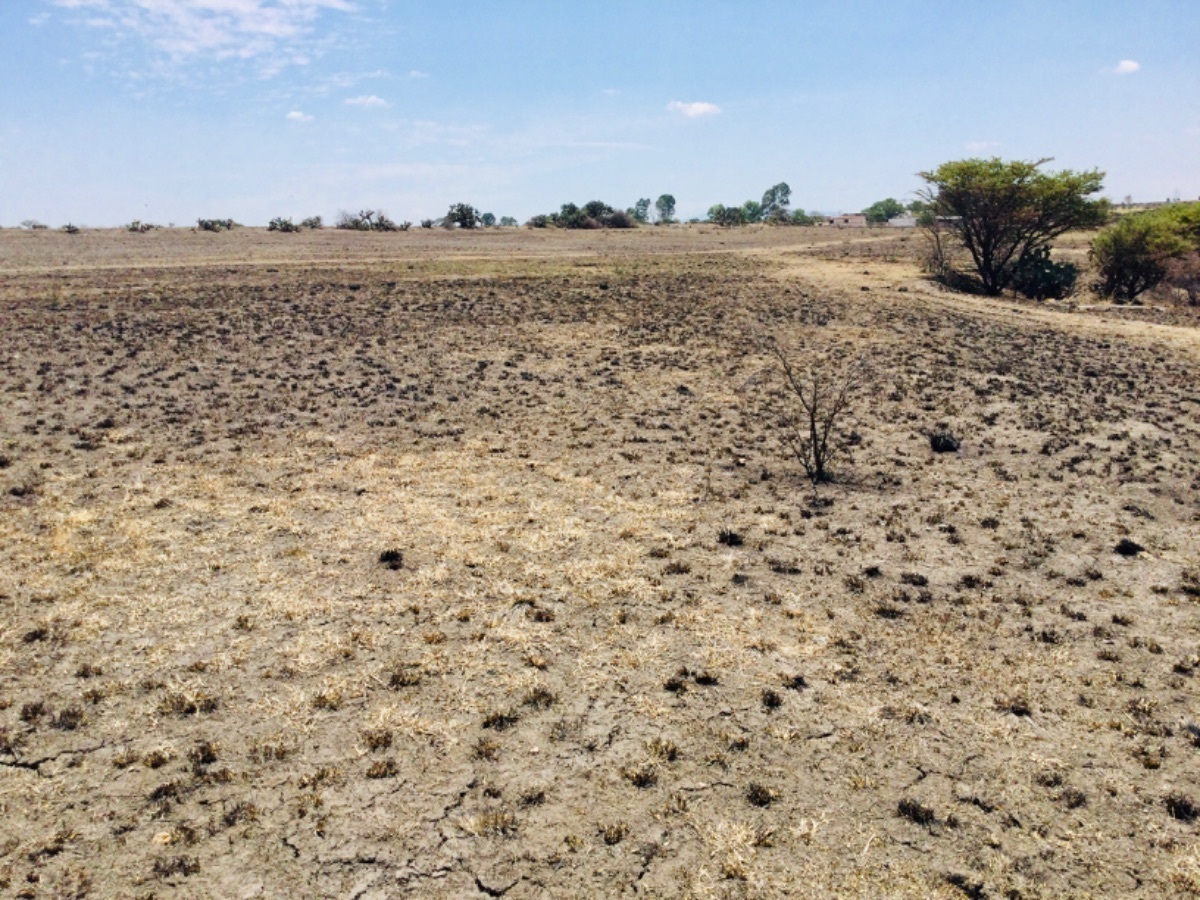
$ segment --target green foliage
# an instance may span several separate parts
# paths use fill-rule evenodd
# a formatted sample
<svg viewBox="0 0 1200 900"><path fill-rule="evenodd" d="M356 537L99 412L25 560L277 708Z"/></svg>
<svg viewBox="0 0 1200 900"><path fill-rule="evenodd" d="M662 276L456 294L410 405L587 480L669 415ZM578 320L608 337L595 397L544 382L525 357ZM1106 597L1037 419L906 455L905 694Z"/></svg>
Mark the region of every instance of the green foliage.
<svg viewBox="0 0 1200 900"><path fill-rule="evenodd" d="M728 227L745 224L745 213L741 207L727 207L722 204L716 204L708 209L707 216L709 221L722 226Z"/></svg>
<svg viewBox="0 0 1200 900"><path fill-rule="evenodd" d="M890 197L873 204L862 211L869 223L878 224L886 224L890 219L904 214L906 210L903 204Z"/></svg>
<svg viewBox="0 0 1200 900"><path fill-rule="evenodd" d="M276 217L269 222L268 231L277 231L285 233L295 233L301 231L301 226L294 224L290 218Z"/></svg>
<svg viewBox="0 0 1200 900"><path fill-rule="evenodd" d="M792 212L788 220L790 224L800 226L812 226L816 221L816 217L808 214L801 209L797 209Z"/></svg>
<svg viewBox="0 0 1200 900"><path fill-rule="evenodd" d="M636 223L645 224L649 222L649 210L651 203L650 198L641 198L630 208L626 212Z"/></svg>
<svg viewBox="0 0 1200 900"><path fill-rule="evenodd" d="M490 228L496 226L496 218L494 214L488 211L481 216L481 222L484 228Z"/></svg>
<svg viewBox="0 0 1200 900"><path fill-rule="evenodd" d="M1098 235L1092 242L1091 255L1099 274L1098 292L1121 302L1129 302L1166 280L1172 261L1181 259L1191 250L1200 250L1200 203L1174 205L1124 217Z"/></svg>
<svg viewBox="0 0 1200 900"><path fill-rule="evenodd" d="M752 200L748 200L743 203L741 209L745 222L750 223L756 223L762 221L763 215L763 210L762 206L759 202Z"/></svg>
<svg viewBox="0 0 1200 900"><path fill-rule="evenodd" d="M1040 171L1047 161L1008 161L994 158L946 162L933 171L919 173L929 186L921 198L932 206L936 217L929 229L947 232L965 247L972 261L977 289L994 296L1011 286L1018 263L1043 247L1049 247L1052 240L1069 230L1101 226L1109 216L1108 201L1088 199L1102 188L1103 173L1097 170L1078 172L1068 170L1052 173Z"/></svg>
<svg viewBox="0 0 1200 900"><path fill-rule="evenodd" d="M761 220L766 221L781 223L787 219L791 193L791 187L785 182L781 182L765 190L760 204L761 210Z"/></svg>
<svg viewBox="0 0 1200 900"><path fill-rule="evenodd" d="M1078 266L1068 262L1055 262L1050 257L1050 247L1044 246L1031 252L1019 261L1014 270L1011 286L1017 292L1031 299L1040 300L1065 298L1074 291L1079 271Z"/></svg>
<svg viewBox="0 0 1200 900"><path fill-rule="evenodd" d="M658 224L670 224L675 221L676 201L675 196L668 194L664 194L659 196L655 202Z"/></svg>
<svg viewBox="0 0 1200 900"><path fill-rule="evenodd" d="M232 230L237 224L231 219L202 219L197 219L197 228L202 231L218 232Z"/></svg>
<svg viewBox="0 0 1200 900"><path fill-rule="evenodd" d="M324 227L323 220L320 215L313 216L304 219L300 222L301 227L308 228L314 230L319 230Z"/></svg>
<svg viewBox="0 0 1200 900"><path fill-rule="evenodd" d="M144 223L139 220L134 220L125 226L126 230L132 233L146 233L161 227L150 223Z"/></svg>
<svg viewBox="0 0 1200 900"><path fill-rule="evenodd" d="M500 227L516 227L518 224L517 220L513 217L509 216L504 216L500 218L499 223Z"/></svg>
<svg viewBox="0 0 1200 900"><path fill-rule="evenodd" d="M551 225L561 228L570 229L631 228L637 227L637 220L632 213L615 209L602 201L595 200L587 203L581 208L572 203L563 204L558 212L543 216L536 216L527 223L532 227L547 227Z"/></svg>
<svg viewBox="0 0 1200 900"><path fill-rule="evenodd" d="M451 205L446 215L442 220L443 226L447 228L459 227L465 229L473 229L481 225L481 216L478 210L469 204L460 202Z"/></svg>

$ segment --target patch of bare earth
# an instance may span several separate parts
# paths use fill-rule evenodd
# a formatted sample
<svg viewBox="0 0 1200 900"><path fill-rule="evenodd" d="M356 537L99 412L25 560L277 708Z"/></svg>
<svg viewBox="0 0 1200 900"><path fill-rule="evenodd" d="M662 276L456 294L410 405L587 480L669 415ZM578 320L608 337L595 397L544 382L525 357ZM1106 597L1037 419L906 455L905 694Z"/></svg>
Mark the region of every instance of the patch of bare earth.
<svg viewBox="0 0 1200 900"><path fill-rule="evenodd" d="M630 235L396 235L355 245L354 235L176 234L0 235L6 261L0 308L0 888L14 896L870 896L1185 896L1200 893L1200 627L1200 393L1186 324L1170 339L1114 319L993 304L932 289L893 251L850 254L840 233L647 229ZM800 363L823 355L867 364L845 429L851 456L815 500L756 402L777 381L760 336L775 336ZM957 452L933 452L935 431L958 438Z"/></svg>

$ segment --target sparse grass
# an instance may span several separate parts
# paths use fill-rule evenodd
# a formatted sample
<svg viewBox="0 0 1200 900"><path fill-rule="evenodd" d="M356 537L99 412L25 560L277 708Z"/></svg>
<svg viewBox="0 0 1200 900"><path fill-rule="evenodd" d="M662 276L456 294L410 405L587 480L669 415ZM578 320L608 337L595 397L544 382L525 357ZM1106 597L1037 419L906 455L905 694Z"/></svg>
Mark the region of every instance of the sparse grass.
<svg viewBox="0 0 1200 900"><path fill-rule="evenodd" d="M1162 306L1112 312L978 301L928 287L893 236L769 228L722 233L680 228L607 235L298 232L37 234L0 231L0 384L8 405L0 427L0 602L7 636L0 647L0 769L7 773L4 891L70 896L86 866L93 896L220 895L234 882L290 885L324 896L362 888L470 896L482 890L569 896L645 891L672 896L1111 896L1136 870L1150 894L1188 890L1200 738L1186 701L1200 671L1194 624L1200 565L1192 549L1200 444L1194 430L1197 317ZM776 334L805 368L823 354L871 358L882 382L844 421L852 457L815 501L769 422L747 412L771 358L740 341L747 331ZM934 454L928 436L941 429L963 441L957 453ZM1147 549L1125 557L1114 551L1124 535Z"/></svg>

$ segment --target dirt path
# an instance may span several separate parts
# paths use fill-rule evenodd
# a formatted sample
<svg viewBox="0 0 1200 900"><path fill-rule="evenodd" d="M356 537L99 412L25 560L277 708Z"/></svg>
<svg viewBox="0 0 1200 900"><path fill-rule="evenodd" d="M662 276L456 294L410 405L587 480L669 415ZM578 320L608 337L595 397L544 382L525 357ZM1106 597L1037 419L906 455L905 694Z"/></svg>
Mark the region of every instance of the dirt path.
<svg viewBox="0 0 1200 900"><path fill-rule="evenodd" d="M1141 321L1115 320L1049 306L1036 307L996 298L974 297L945 289L932 282L913 264L905 262L877 263L865 260L832 260L812 254L819 246L808 243L786 248L765 248L747 253L774 262L780 266L777 278L802 280L822 289L842 290L867 289L872 291L902 288L908 293L942 307L999 322L1037 324L1061 331L1128 340L1151 346L1166 345L1195 357L1200 356L1200 329Z"/></svg>

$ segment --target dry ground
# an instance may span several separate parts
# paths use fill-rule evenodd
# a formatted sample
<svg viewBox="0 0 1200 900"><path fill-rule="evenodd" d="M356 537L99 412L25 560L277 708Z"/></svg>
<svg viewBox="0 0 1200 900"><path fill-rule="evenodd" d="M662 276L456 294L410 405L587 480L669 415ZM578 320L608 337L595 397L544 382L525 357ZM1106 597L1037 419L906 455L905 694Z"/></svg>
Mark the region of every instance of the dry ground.
<svg viewBox="0 0 1200 900"><path fill-rule="evenodd" d="M7 895L34 897L480 896L921 897L1193 896L1200 892L1200 546L1200 352L1193 320L1174 312L1035 306L957 296L923 281L901 237L792 230L649 229L630 234L265 234L0 233L0 886ZM776 335L800 360L856 358L867 362L850 420L853 457L815 502L755 402L775 381L761 335ZM929 434L944 427L963 440L959 453L933 454Z"/></svg>

